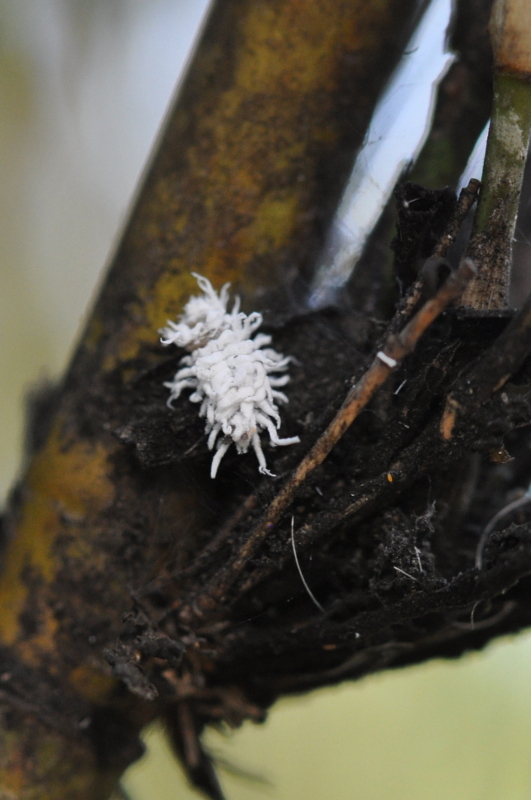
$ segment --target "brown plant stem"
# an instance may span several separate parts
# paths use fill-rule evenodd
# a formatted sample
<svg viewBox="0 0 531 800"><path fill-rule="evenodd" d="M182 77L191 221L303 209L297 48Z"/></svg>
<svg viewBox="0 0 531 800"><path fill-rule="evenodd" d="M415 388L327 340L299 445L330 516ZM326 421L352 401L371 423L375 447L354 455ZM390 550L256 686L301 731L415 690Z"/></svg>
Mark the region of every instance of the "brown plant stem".
<svg viewBox="0 0 531 800"><path fill-rule="evenodd" d="M171 466L146 474L130 450L112 432L136 420L137 382L167 359L158 345L157 329L178 314L195 285L190 273L194 268L218 285L233 279L245 305L265 303L265 297L294 278L293 266L309 271L378 98L410 34L420 6L416 0L306 2L222 0L215 2L105 282L65 378L35 433L36 449L7 512L0 592L0 649L13 666L14 679L3 684L0 704L13 725L0 726L0 796L27 800L105 800L126 766L142 752L137 737L144 723L164 712L164 700L151 701L125 691L102 655L121 635L123 613L132 610L134 589L152 581L167 560L204 544L200 533L212 520L212 483L200 471Z"/></svg>
<svg viewBox="0 0 531 800"><path fill-rule="evenodd" d="M472 179L467 186L461 190L455 210L443 234L439 240L429 260L431 262L445 257L456 239L459 231L477 199L481 185L478 180ZM388 329L388 333L400 330L407 321L423 295L426 284L426 273L423 269L418 278L409 288L405 296L401 301Z"/></svg>

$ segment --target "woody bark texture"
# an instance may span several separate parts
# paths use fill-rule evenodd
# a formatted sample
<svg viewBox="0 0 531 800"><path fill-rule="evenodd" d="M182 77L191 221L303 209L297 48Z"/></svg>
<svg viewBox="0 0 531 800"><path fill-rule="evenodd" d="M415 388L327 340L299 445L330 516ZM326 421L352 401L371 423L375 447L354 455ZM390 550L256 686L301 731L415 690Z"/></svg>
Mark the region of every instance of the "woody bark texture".
<svg viewBox="0 0 531 800"><path fill-rule="evenodd" d="M35 401L27 468L12 496L4 521L3 571L0 580L1 726L0 733L0 798L94 800L107 798L124 768L139 755L138 732L146 722L165 713L175 732L175 743L194 781L215 797L216 781L196 742L197 734L208 719L223 717L236 724L246 717L260 717L273 696L258 703L235 678L220 680L210 644L205 652L197 627L164 628L168 596L161 594L159 612L137 595L162 574L189 567L238 500L241 475L215 485L207 475L201 425L190 414L169 412L161 383L175 372L175 362L158 344L157 328L178 314L195 284L189 273L195 269L218 284L232 279L248 309L287 303L284 288L307 276L379 95L408 38L422 5L415 0L306 2L227 0L215 4L106 281L62 385Z"/></svg>

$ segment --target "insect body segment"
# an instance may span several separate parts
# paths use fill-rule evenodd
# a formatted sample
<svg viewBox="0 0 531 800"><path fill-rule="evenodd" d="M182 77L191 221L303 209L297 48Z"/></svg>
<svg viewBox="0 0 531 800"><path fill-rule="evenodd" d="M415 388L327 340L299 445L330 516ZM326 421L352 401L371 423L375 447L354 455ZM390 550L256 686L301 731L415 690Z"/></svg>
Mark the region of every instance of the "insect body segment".
<svg viewBox="0 0 531 800"><path fill-rule="evenodd" d="M161 340L164 345L176 344L189 350L191 354L181 358L180 367L172 381L164 384L170 389L169 406L178 398L184 389L194 389L189 401L200 404L199 415L206 418L209 450L216 448L211 467L211 478L216 476L220 462L233 442L239 454L247 452L250 446L255 450L261 474L275 476L268 470L260 439L260 433L267 429L272 445L279 446L299 443L299 437L279 438L280 417L277 403L288 403L286 395L277 389L289 383L289 376L285 373L291 360L267 346L271 343L271 336L263 334L253 335L262 323L262 315L256 311L248 315L240 311L237 297L232 312L227 312L228 284L223 287L218 295L205 277L194 274L203 293L203 297L192 297L188 302L178 323L168 322L168 327L161 330Z"/></svg>
<svg viewBox="0 0 531 800"><path fill-rule="evenodd" d="M166 346L172 344L192 351L204 345L211 339L219 335L224 328L230 326L230 320L238 316L239 308L239 297L236 298L232 312L227 313L227 306L229 298L228 283L223 286L218 295L208 279L196 273L191 273L197 280L199 287L203 292L203 296L192 296L185 306L183 314L178 322L167 321L167 327L160 330L162 344Z"/></svg>

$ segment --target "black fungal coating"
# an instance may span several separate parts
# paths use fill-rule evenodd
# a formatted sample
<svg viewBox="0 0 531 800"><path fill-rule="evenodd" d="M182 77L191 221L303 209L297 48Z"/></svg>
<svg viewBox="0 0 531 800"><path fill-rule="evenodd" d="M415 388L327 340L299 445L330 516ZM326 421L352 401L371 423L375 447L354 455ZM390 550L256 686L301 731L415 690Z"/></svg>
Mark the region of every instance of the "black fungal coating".
<svg viewBox="0 0 531 800"><path fill-rule="evenodd" d="M189 403L186 411L176 414L174 410L166 406L170 391L162 384L172 379L177 369L178 362L185 352L172 347L174 353L158 366L151 370L128 388L129 399L123 398L128 405L127 412L123 418L126 421L114 430L117 437L124 443L133 447L135 455L142 467L149 468L177 462L182 460L199 448L203 451L205 447L204 421L198 418L198 405Z"/></svg>
<svg viewBox="0 0 531 800"><path fill-rule="evenodd" d="M296 525L311 528L299 542L301 567L311 588L328 613L321 619L303 588L290 551L288 517L272 531L260 555L247 566L252 589L236 592L210 622L198 619L195 630L216 665L207 672L208 685L242 684L251 701L267 705L277 694L419 659L418 653L430 650L451 655L482 645L497 631L517 629L528 616L509 595L496 600L503 582L514 583L514 546L522 557L528 548L526 507L519 512L521 535L504 541L499 549L486 549L492 570L486 567L484 576L475 577L475 552L481 530L511 492L525 485L531 476L531 458L522 456L504 465L489 461L489 452L504 445L527 453L529 435L510 432L531 422L531 408L525 389L529 367L525 363L504 391L496 393L457 426L452 443L442 442L438 428L445 397L507 325L507 317L466 320L467 336L462 338L464 322L449 311L430 331L414 354L404 362L392 386L384 387L300 493L293 509ZM300 448L280 448L267 453L275 470L281 475L291 468L333 415L354 378L367 367L370 349L381 335L381 325L362 326L334 311L297 318L275 333L275 347L298 358L288 390L291 399L282 416L285 434L302 436ZM209 558L191 554L183 569L172 572L170 564L161 581L146 589L145 601L156 598L157 607L179 607L179 598L194 593L244 540L274 491L274 482L259 480L252 454L242 458L233 453L220 470L217 522L208 537L214 537L243 499L242 488L253 484L258 500L233 527L230 537ZM161 627L170 638L182 629L176 612L170 612ZM180 457L207 470L210 454L198 450ZM460 623L478 602L477 630ZM372 492L374 496L352 513L348 505ZM174 413L188 415L191 406L183 396ZM522 576L529 570L527 553L516 571ZM473 481L468 500L462 497L466 480ZM387 469L398 461L401 467L388 477ZM187 651L182 668L190 668ZM481 493L489 486L488 503ZM426 642L437 639L437 650ZM147 448L140 438L134 445ZM406 380L400 393L393 393Z"/></svg>

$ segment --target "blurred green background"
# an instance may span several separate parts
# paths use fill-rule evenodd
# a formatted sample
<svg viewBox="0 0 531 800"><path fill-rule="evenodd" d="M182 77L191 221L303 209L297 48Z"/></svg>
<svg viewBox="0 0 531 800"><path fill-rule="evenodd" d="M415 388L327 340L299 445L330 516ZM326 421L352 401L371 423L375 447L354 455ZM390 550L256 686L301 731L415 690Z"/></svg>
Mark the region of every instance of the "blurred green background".
<svg viewBox="0 0 531 800"><path fill-rule="evenodd" d="M206 6L206 0L0 0L0 235L1 239L0 282L0 492L4 498L20 466L24 394L34 382L58 375L66 363L86 307L124 219L130 199ZM231 800L270 798L274 800L386 799L522 800L531 798L531 694L531 635L525 634L454 662L436 662L278 703L263 726L248 725L227 737L210 731L207 745L229 766L261 776L261 781L222 773L224 785ZM124 783L133 800L170 800L195 797L168 752L162 732L155 727L146 733L147 755L127 772Z"/></svg>

